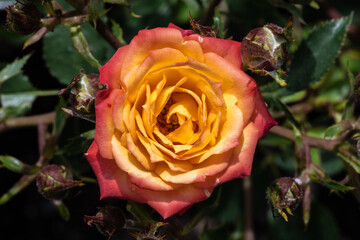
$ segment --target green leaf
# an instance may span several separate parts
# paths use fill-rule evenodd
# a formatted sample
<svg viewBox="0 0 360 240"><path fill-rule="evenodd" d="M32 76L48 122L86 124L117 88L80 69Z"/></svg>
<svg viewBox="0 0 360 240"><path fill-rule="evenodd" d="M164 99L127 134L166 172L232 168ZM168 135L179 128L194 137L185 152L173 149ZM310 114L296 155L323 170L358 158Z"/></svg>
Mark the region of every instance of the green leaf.
<svg viewBox="0 0 360 240"><path fill-rule="evenodd" d="M327 128L324 133L324 138L327 139L336 139L340 137L351 130L352 130L352 127L350 122L346 121L342 121L342 122L337 123Z"/></svg>
<svg viewBox="0 0 360 240"><path fill-rule="evenodd" d="M115 21L112 19L111 18L112 27L112 31L113 33L122 44L125 45L127 44L123 37L123 30L119 24Z"/></svg>
<svg viewBox="0 0 360 240"><path fill-rule="evenodd" d="M76 50L73 45L70 33L68 29L62 26L57 26L54 31L47 34L44 38L44 43L43 48L44 52L43 56L49 69L51 74L58 79L60 83L67 85L69 84L73 77L79 73L81 69L88 73L98 73L97 69L89 64ZM82 25L82 30L88 42L90 51L93 55L101 64L107 62L114 53L114 51L110 45L95 31L91 25L87 23Z"/></svg>
<svg viewBox="0 0 360 240"><path fill-rule="evenodd" d="M35 174L40 168L36 166L31 166L22 162L19 160L11 156L0 156L0 167L4 167L10 170L11 171L18 173L27 174Z"/></svg>
<svg viewBox="0 0 360 240"><path fill-rule="evenodd" d="M30 109L31 107L31 103L24 103L17 106L8 106L1 108L0 109L0 122L2 122L6 120L7 119L25 115Z"/></svg>
<svg viewBox="0 0 360 240"><path fill-rule="evenodd" d="M29 93L36 90L31 84L27 76L21 74L12 78L4 83L1 87L1 94L0 96L1 104L4 108L8 107L8 111L16 112L21 113L20 109L30 108L32 104L36 97L34 94ZM15 111L16 107L18 109Z"/></svg>
<svg viewBox="0 0 360 240"><path fill-rule="evenodd" d="M349 16L339 19L326 22L315 27L306 40L303 41L294 56L287 79L288 85L282 92L285 96L307 88L321 80L339 54L340 50L343 45L347 32L348 27L352 20L353 14Z"/></svg>
<svg viewBox="0 0 360 240"><path fill-rule="evenodd" d="M97 59L95 59L93 55L91 53L89 48L88 43L82 31L80 26L75 26L77 27L71 27L70 30L71 35L74 46L78 53L92 66L96 68L100 68L101 66Z"/></svg>
<svg viewBox="0 0 360 240"><path fill-rule="evenodd" d="M18 74L7 81L5 81L1 87L1 91L0 100L2 108L0 108L0 121L10 118L21 116L25 114L31 107L33 102L37 96L52 96L58 94L58 90L38 90L33 87L28 78L28 77L22 74Z"/></svg>
<svg viewBox="0 0 360 240"><path fill-rule="evenodd" d="M343 152L339 151L336 152L336 153L338 157L339 157L345 162L351 166L359 175L360 171L360 161L357 155L358 154L353 154L350 152L347 154Z"/></svg>
<svg viewBox="0 0 360 240"><path fill-rule="evenodd" d="M10 64L6 65L6 67L1 70L0 73L0 85L5 82L5 81L18 74L21 73L21 70L31 55L32 54L29 54L20 59L17 59Z"/></svg>
<svg viewBox="0 0 360 240"><path fill-rule="evenodd" d="M356 189L353 187L344 185L328 177L321 177L314 175L310 175L311 180L320 184L336 192L336 193L341 192L345 192L350 191Z"/></svg>

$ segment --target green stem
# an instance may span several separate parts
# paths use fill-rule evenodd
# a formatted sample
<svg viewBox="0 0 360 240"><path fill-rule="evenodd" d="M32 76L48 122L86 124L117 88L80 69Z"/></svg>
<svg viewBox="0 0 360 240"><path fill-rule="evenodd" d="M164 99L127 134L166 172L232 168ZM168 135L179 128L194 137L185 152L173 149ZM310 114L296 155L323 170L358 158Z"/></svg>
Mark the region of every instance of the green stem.
<svg viewBox="0 0 360 240"><path fill-rule="evenodd" d="M22 95L26 94L27 95L44 96L57 96L60 91L61 90L37 90L33 91L21 92L15 93L11 93L11 95Z"/></svg>

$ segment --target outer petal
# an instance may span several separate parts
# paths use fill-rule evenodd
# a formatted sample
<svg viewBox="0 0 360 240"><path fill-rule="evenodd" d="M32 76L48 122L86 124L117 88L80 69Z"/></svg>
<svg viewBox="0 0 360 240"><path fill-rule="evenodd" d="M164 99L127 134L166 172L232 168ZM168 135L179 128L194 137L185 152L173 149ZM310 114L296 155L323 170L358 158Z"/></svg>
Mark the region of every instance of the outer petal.
<svg viewBox="0 0 360 240"><path fill-rule="evenodd" d="M185 30L171 23L168 25L168 28L173 28L179 30L182 34L183 38L184 36L188 36L196 33L192 30Z"/></svg>
<svg viewBox="0 0 360 240"><path fill-rule="evenodd" d="M103 66L99 69L100 75L99 79L102 84L107 84L109 89L112 90L112 89L121 88L121 80L120 78L121 70L124 58L129 48L128 46L124 46L124 47L119 48L112 58Z"/></svg>
<svg viewBox="0 0 360 240"><path fill-rule="evenodd" d="M111 140L115 130L115 126L113 120L113 103L116 98L120 95L124 94L123 90L119 89L111 90L105 90L110 93L106 98L102 100L97 96L104 95L102 91L98 92L96 99L96 105L95 109L96 113L96 124L95 141L99 148L101 155L106 158L113 158L111 146Z"/></svg>
<svg viewBox="0 0 360 240"><path fill-rule="evenodd" d="M204 53L208 52L212 52L216 53L224 58L233 64L237 67L243 70L242 60L241 58L240 51L241 43L236 41L226 40L200 36L199 34L195 34L193 30L184 30L174 24L170 23L168 27L173 28L179 30L182 34L185 40L189 40L190 39L195 40L200 42Z"/></svg>
<svg viewBox="0 0 360 240"><path fill-rule="evenodd" d="M195 40L199 41L204 53L211 53L209 52L215 53L222 57L226 60L231 64L240 69L243 70L242 60L241 58L240 51L241 43L236 41L227 40L219 39L208 37L204 37L197 34L195 34L188 36L184 37L185 40Z"/></svg>
<svg viewBox="0 0 360 240"><path fill-rule="evenodd" d="M147 199L147 203L152 207L165 219L179 212L180 211L189 207L195 203L202 201L208 198L212 194L213 189L200 189L195 187L191 185L187 185L180 189L174 191L166 192L157 192L145 191L139 192L143 197Z"/></svg>
<svg viewBox="0 0 360 240"><path fill-rule="evenodd" d="M135 201L143 203L146 202L142 197L132 190L136 187L130 183L127 173L120 170L113 159L106 159L101 156L98 150L98 147L94 141L85 155L91 166L98 180L100 188L101 195L101 199L109 197L114 197L126 199Z"/></svg>
<svg viewBox="0 0 360 240"><path fill-rule="evenodd" d="M252 164L254 154L256 146L258 139L259 132L253 123L249 123L244 130L242 135L240 138L240 144L235 148L233 152L233 156L229 163L230 163L227 169L220 175L218 183L221 183L229 181L233 179L238 178L244 177L250 175Z"/></svg>
<svg viewBox="0 0 360 240"><path fill-rule="evenodd" d="M255 110L253 114L252 121L257 129L259 130L259 139L270 130L270 128L277 125L277 122L273 119L265 105L264 101L258 88L257 88L255 100L255 104L256 104Z"/></svg>
<svg viewBox="0 0 360 240"><path fill-rule="evenodd" d="M143 203L147 203L155 209L165 219L175 214L181 210L190 206L197 202L205 200L210 196L213 189L200 189L193 186L189 185L173 191L159 192L141 189L130 183L128 175L119 169L113 159L105 159L99 154L97 145L94 141L85 155L97 177L100 187L101 195L101 199L111 197L126 199Z"/></svg>

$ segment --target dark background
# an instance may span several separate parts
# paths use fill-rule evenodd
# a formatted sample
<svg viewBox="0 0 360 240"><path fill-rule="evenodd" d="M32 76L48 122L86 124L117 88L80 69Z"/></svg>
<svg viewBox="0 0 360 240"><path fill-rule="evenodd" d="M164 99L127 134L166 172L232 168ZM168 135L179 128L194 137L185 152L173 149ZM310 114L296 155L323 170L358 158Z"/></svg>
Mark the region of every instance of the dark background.
<svg viewBox="0 0 360 240"><path fill-rule="evenodd" d="M306 232L301 221L301 208L295 211L295 217L290 216L288 224L279 216L273 218L266 200L266 188L273 179L280 176L293 176L294 166L286 167L280 164L273 166L277 171L272 171L268 164L270 158L283 150L275 148L265 151L259 148L255 156L252 177L254 224L256 239L360 239L359 227L360 223L360 205L350 193L340 196L330 194L329 190L318 185L313 186L311 221ZM97 206L104 205L107 201L99 201L99 192L97 184L88 184L77 193L65 202L71 213L70 221L64 221L50 202L37 192L36 185L32 183L9 202L0 207L0 235L12 240L29 239L39 240L58 239L77 240L108 239L84 223L84 215L95 214ZM109 11L109 16L120 22L125 34L125 40L129 42L139 29L147 27L167 26L170 21L185 28L189 28L188 20L184 20L184 14L179 13L188 7L182 0L172 4L167 1L157 0L149 2L142 0L133 0L132 10L143 17L139 19L132 18L125 7L114 7ZM43 40L25 50L21 51L24 38L18 35L6 33L4 24L6 16L5 10L0 10L0 63L11 63L15 58L32 52L33 54L23 70L37 89L60 89L64 87L50 72L43 58ZM233 36L234 40L241 41L248 31L270 22L285 26L290 14L284 9L275 8L267 1L228 1L229 7L228 36ZM205 233L202 239L224 239L224 232L231 233L244 226L244 203L241 179L228 183L224 184L222 196L219 207L208 215L207 219L212 230L208 232L214 238L207 238ZM34 164L39 158L36 127L30 127L0 132L0 154L13 156L29 164ZM327 6L336 9L340 14L348 15L351 10L355 10L354 26L359 28L359 1L334 1L321 1L320 10L304 7L303 18L309 25L331 18ZM67 121L59 145L63 146L67 144L70 138L94 127L94 125L80 119L71 119ZM34 115L53 111L60 98L56 97L38 97L27 115ZM0 194L4 193L22 176L0 168ZM83 155L79 154L67 160L82 166L81 171L84 176L94 177ZM179 219L183 222L189 221L198 210L214 201L216 191L210 199L194 206ZM349 35L350 46L359 51L359 34L358 29ZM345 171L341 168L331 176L338 180L343 179ZM121 234L113 237L113 239L131 239L125 231ZM110 202L123 208L126 202L121 199ZM322 112L312 112L314 120L320 116ZM200 16L201 10L194 11L193 17ZM288 151L292 151L293 147L291 143L287 142ZM324 155L325 159L332 159L335 157ZM155 219L160 217L154 212ZM265 142L259 144L267 146Z"/></svg>

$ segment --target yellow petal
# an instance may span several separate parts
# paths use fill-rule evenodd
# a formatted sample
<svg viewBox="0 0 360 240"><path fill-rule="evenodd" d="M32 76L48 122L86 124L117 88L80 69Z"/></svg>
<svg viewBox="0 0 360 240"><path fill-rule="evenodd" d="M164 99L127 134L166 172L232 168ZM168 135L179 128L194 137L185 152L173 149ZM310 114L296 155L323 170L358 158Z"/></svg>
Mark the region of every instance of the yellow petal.
<svg viewBox="0 0 360 240"><path fill-rule="evenodd" d="M135 144L130 134L126 134L126 146L128 150L132 153L137 161L147 170L151 171L155 169L156 164L150 162L149 155L147 154L145 149L144 149L142 144Z"/></svg>
<svg viewBox="0 0 360 240"><path fill-rule="evenodd" d="M156 100L155 108L155 112L154 113L156 117L158 116L168 101L171 96L171 95L175 89L182 85L182 84L188 80L186 79L188 78L184 77L183 78L179 80L175 86L167 87L161 91L161 92Z"/></svg>
<svg viewBox="0 0 360 240"><path fill-rule="evenodd" d="M193 127L193 123L190 118L186 122L179 127L173 131L166 135L168 139L170 139L173 143L188 144L192 139L194 135Z"/></svg>
<svg viewBox="0 0 360 240"><path fill-rule="evenodd" d="M174 189L173 186L165 182L160 178L152 171L146 171L135 158L119 141L116 136L113 136L111 143L112 143L112 148L114 157L117 164L120 169L128 173L131 180L134 184L142 188L146 188L148 189L161 191Z"/></svg>

